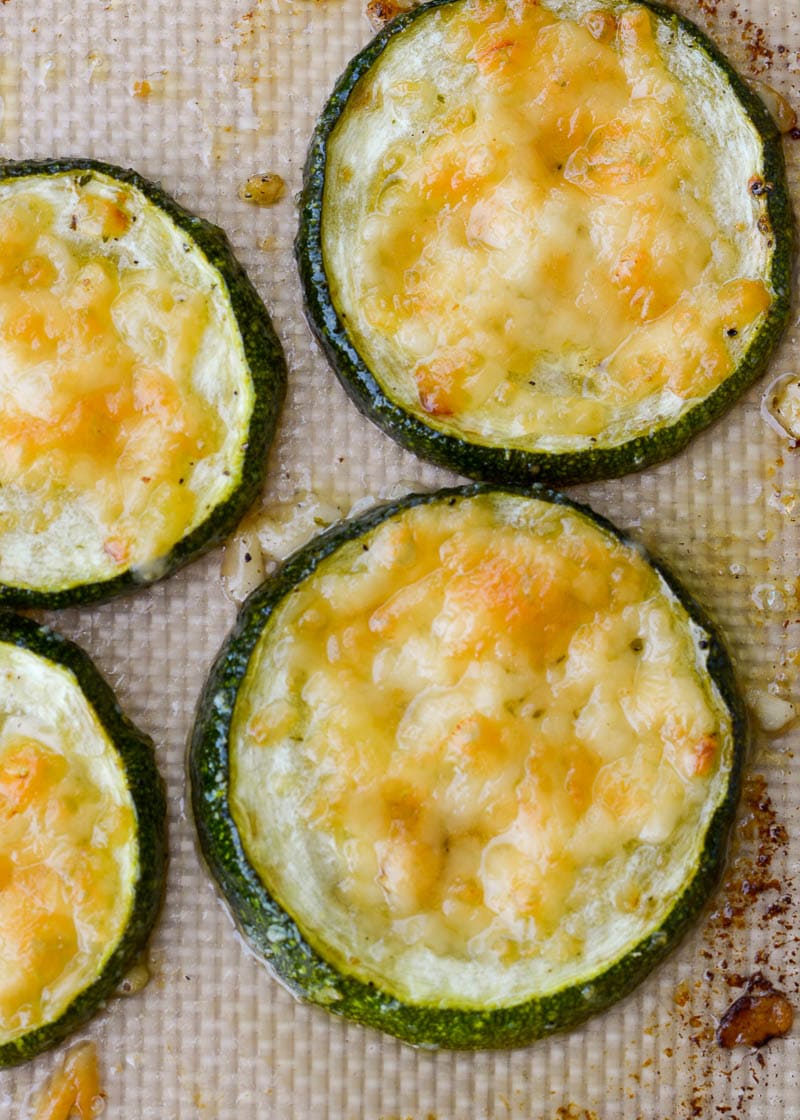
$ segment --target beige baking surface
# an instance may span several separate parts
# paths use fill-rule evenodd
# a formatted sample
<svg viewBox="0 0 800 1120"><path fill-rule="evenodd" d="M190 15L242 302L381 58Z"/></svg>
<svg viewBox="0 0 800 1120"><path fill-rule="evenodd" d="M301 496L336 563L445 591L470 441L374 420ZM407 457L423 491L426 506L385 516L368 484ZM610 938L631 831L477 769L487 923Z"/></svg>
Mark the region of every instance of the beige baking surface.
<svg viewBox="0 0 800 1120"><path fill-rule="evenodd" d="M419 1052L297 1004L243 948L197 859L184 794L184 746L203 676L234 614L219 585L219 553L128 601L48 617L50 622L81 641L111 679L130 715L153 736L169 791L172 857L167 902L150 950L153 979L141 995L116 1002L80 1036L97 1039L112 1120L351 1120L591 1120L741 1117L800 1120L800 1031L755 1053L719 1051L709 1039L715 1020L738 993L724 977L761 968L800 1003L797 949L787 931L797 909L778 900L800 886L800 760L792 757L800 730L770 742L757 735L756 765L766 775L777 818L794 836L788 851L779 843L770 872L780 884L754 899L741 932L725 932L718 917L705 923L634 996L583 1029L523 1051L474 1055ZM397 480L427 486L448 477L416 461L370 427L346 400L303 326L291 248L304 152L315 115L346 60L371 34L358 0L97 0L3 0L0 10L0 157L87 155L134 167L163 184L191 209L222 224L273 314L292 366L289 394L271 464L269 496L286 499L311 485L349 501ZM771 375L799 370L796 313L790 334L769 375L732 413L672 463L622 481L581 488L580 493L670 563L712 611L728 635L745 687L773 688L800 701L795 654L800 646L800 461L760 417L760 400ZM800 10L797 0L681 0L680 8L710 30L749 76L762 78L800 104ZM32 1087L40 1084L64 1050L0 1075L0 1120L28 1120ZM236 187L253 172L278 171L291 185L285 199L270 211L239 202ZM796 198L800 181L800 141L785 141Z"/></svg>

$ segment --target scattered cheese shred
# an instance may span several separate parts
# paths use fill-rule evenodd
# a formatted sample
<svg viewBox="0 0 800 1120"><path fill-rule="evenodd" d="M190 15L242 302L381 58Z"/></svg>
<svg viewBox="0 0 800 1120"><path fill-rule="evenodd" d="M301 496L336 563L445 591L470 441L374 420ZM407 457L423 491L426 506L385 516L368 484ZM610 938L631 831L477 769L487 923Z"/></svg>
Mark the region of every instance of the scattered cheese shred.
<svg viewBox="0 0 800 1120"><path fill-rule="evenodd" d="M101 1113L104 1098L100 1085L96 1048L93 1042L83 1042L73 1047L68 1053L63 1063L53 1074L40 1094L33 1120L69 1120L73 1115L83 1120L92 1120Z"/></svg>

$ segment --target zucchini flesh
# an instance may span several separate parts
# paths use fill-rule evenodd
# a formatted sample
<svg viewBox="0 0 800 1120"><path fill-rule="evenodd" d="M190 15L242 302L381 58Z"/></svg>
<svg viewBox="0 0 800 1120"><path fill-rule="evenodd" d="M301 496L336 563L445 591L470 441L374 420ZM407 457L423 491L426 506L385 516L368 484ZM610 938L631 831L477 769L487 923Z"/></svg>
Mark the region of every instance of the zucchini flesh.
<svg viewBox="0 0 800 1120"><path fill-rule="evenodd" d="M416 1043L463 1047L517 1045L579 1021L623 994L677 941L718 872L738 786L744 730L729 663L702 614L661 571L591 514L543 491L532 495L476 489L408 499L332 531L301 552L249 602L205 692L192 746L193 798L205 854L248 938L300 996Z"/></svg>
<svg viewBox="0 0 800 1120"><path fill-rule="evenodd" d="M55 1043L90 1016L115 987L148 934L162 897L164 866L164 796L152 758L152 745L123 719L105 683L78 648L25 620L5 616L0 622L0 938L0 1068L28 1058Z"/></svg>
<svg viewBox="0 0 800 1120"><path fill-rule="evenodd" d="M51 605L107 597L120 589L159 578L218 539L245 508L263 476L263 456L283 389L283 360L265 311L217 229L192 217L136 174L85 161L60 161L54 164L6 165L0 179L0 335L4 357L0 373L0 513L0 597L4 602Z"/></svg>
<svg viewBox="0 0 800 1120"><path fill-rule="evenodd" d="M473 476L503 480L539 476L565 481L619 474L670 454L716 414L761 370L787 316L792 233L779 138L765 110L696 28L655 5L574 0L517 5L458 0L429 4L395 21L352 62L323 113L309 156L298 252L310 321L348 391L367 414L412 450Z"/></svg>

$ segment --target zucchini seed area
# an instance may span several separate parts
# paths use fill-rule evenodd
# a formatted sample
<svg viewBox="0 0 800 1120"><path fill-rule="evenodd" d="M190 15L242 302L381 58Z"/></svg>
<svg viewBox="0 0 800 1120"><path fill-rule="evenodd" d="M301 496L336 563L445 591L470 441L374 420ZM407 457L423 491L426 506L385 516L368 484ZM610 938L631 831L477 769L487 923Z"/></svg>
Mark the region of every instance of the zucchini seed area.
<svg viewBox="0 0 800 1120"><path fill-rule="evenodd" d="M355 86L328 141L322 220L323 255L333 302L358 352L391 400L437 430L490 446L557 452L615 446L675 421L724 382L743 359L774 299L768 276L773 244L763 198L755 191L763 155L759 135L722 71L683 28L637 4L578 0L507 3L503 0L465 0L424 12L393 37Z"/></svg>
<svg viewBox="0 0 800 1120"><path fill-rule="evenodd" d="M228 296L217 273L191 239L137 188L97 172L75 171L5 180L0 188L0 581L15 587L51 590L109 579L132 568L154 579L161 559L231 493L238 482L253 402L252 385Z"/></svg>
<svg viewBox="0 0 800 1120"><path fill-rule="evenodd" d="M122 936L131 913L138 866L135 810L118 756L71 672L23 649L0 643L0 1046L57 1020L80 993L95 981Z"/></svg>
<svg viewBox="0 0 800 1120"><path fill-rule="evenodd" d="M707 673L698 631L660 576L636 551L572 508L510 495L485 494L407 509L334 551L278 605L259 639L237 698L230 733L230 805L248 858L270 892L324 959L407 1003L468 1008L501 1008L599 975L663 923L700 863L710 819L725 795L733 748L730 716Z"/></svg>

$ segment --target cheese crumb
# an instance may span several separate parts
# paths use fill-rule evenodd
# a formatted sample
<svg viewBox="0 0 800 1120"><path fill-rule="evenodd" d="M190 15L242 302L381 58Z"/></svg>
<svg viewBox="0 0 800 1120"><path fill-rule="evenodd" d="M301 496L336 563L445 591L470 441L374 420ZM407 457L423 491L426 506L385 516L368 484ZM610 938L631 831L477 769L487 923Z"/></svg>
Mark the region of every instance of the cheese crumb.
<svg viewBox="0 0 800 1120"><path fill-rule="evenodd" d="M800 439L800 378L793 374L789 375L784 374L772 381L763 394L761 408L762 416L773 429L793 443Z"/></svg>
<svg viewBox="0 0 800 1120"><path fill-rule="evenodd" d="M266 173L252 176L239 188L238 193L239 198L254 205L267 207L274 205L282 199L286 190L286 183L280 175L273 173Z"/></svg>
<svg viewBox="0 0 800 1120"><path fill-rule="evenodd" d="M81 1120L91 1120L100 1115L104 1107L104 1096L100 1087L96 1049L92 1042L83 1042L72 1048L68 1053L63 1063L53 1074L39 1096L34 1120L61 1120L74 1115Z"/></svg>
<svg viewBox="0 0 800 1120"><path fill-rule="evenodd" d="M762 730L773 734L783 731L796 717L796 710L793 704L766 691L757 689L750 689L747 693L747 703L758 725Z"/></svg>

